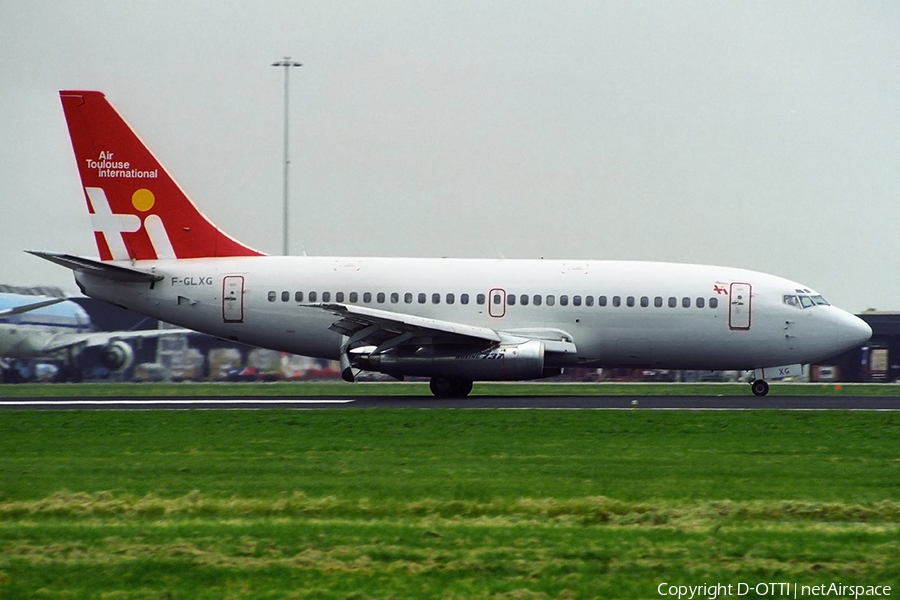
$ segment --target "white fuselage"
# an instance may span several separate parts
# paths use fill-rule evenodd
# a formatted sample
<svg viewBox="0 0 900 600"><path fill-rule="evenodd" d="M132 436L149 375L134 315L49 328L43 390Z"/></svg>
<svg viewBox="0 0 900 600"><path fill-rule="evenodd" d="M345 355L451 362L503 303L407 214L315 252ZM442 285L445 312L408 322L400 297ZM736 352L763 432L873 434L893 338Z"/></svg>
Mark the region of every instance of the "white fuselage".
<svg viewBox="0 0 900 600"><path fill-rule="evenodd" d="M58 349L58 340L65 336L85 333L91 330L91 324L87 313L79 306L73 302L66 301L58 304L11 316L0 317L0 358L45 358L54 356ZM9 308L35 301L35 297L18 295L2 294L0 298L0 308Z"/></svg>
<svg viewBox="0 0 900 600"><path fill-rule="evenodd" d="M121 283L79 272L76 277L85 293L160 319L226 339L308 356L338 359L343 338L329 327L338 319L321 304L355 305L515 334L532 330L565 332L578 350L567 363L588 366L643 366L659 368L748 369L811 362L830 357L863 342L871 333L867 325L853 315L823 302L803 308L796 297L821 297L801 284L775 276L735 268L647 262L528 260L288 257L243 257L144 261L113 263L157 273L164 278L156 283Z"/></svg>

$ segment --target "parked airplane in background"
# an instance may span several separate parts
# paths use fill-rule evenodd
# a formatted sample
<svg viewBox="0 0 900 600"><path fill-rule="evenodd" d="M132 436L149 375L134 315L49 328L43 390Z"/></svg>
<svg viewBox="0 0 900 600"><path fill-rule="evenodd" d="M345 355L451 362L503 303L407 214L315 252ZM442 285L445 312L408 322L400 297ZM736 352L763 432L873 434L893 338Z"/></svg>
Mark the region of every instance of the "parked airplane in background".
<svg viewBox="0 0 900 600"><path fill-rule="evenodd" d="M101 348L99 357L102 365L112 371L120 371L128 368L133 362L134 350L127 340L153 338L163 335L184 334L186 330L152 330L121 332L95 332L88 315L82 307L70 300L0 292L0 377L0 381L18 382L29 379L25 372L30 369L29 360L44 360L62 363L61 377L79 381L82 377L78 357L86 348Z"/></svg>
<svg viewBox="0 0 900 600"><path fill-rule="evenodd" d="M360 370L379 371L402 379L406 375L431 377L431 390L438 396L467 396L474 381L534 379L558 373L562 367L638 366L665 368L758 370L751 390L761 396L769 391L761 369L780 366L785 373L800 364L824 359L863 343L872 331L862 320L829 304L808 286L771 275L727 267L623 261L288 257L265 256L226 235L204 217L99 91L62 91L61 98L101 259L46 252L32 253L72 269L83 293L173 323L228 339L287 352L340 361L344 378L352 381Z"/></svg>

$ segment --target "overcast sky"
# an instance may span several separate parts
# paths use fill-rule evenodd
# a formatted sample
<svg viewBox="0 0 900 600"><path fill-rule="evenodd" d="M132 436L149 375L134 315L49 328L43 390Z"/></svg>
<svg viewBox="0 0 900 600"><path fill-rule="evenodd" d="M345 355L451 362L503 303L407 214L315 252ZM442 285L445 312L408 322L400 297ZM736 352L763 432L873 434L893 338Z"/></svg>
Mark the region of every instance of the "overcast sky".
<svg viewBox="0 0 900 600"><path fill-rule="evenodd" d="M57 285L76 292L70 272L22 252L28 248L97 256L59 98L59 89L101 89L205 213L232 236L268 253L281 252L283 71L269 64L288 54L305 65L291 71L291 250L316 255L632 259L723 264L769 272L803 282L847 310L900 310L900 2L881 2L597 2L373 1L355 2L0 1L0 283Z"/></svg>

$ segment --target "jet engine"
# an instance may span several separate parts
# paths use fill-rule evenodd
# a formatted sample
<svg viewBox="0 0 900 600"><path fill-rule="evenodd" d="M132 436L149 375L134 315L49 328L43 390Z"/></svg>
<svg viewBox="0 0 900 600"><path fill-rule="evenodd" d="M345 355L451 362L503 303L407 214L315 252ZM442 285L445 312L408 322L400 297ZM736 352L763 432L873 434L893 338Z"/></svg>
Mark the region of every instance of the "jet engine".
<svg viewBox="0 0 900 600"><path fill-rule="evenodd" d="M499 344L483 350L418 348L413 353L389 352L381 354L364 354L354 358L355 366L364 370L377 371L399 378L406 375L432 377L438 376L463 378L472 381L508 381L539 378L544 376L544 345L542 341L532 340L518 344Z"/></svg>
<svg viewBox="0 0 900 600"><path fill-rule="evenodd" d="M134 361L134 352L132 346L126 342L122 341L114 341L103 347L100 353L100 360L103 366L113 371L121 371L126 369L132 365Z"/></svg>

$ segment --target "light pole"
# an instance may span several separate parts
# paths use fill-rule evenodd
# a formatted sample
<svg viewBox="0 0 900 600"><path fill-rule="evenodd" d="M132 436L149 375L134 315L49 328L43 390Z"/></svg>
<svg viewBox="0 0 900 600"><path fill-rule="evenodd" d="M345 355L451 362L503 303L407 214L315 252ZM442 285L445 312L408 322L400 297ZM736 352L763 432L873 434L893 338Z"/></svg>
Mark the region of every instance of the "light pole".
<svg viewBox="0 0 900 600"><path fill-rule="evenodd" d="M303 65L299 62L293 61L288 57L284 57L284 59L279 61L273 62L271 66L284 68L284 138L283 142L284 152L283 197L283 255L289 255L289 150L289 129L288 125L289 105L289 71L291 67L299 67Z"/></svg>

